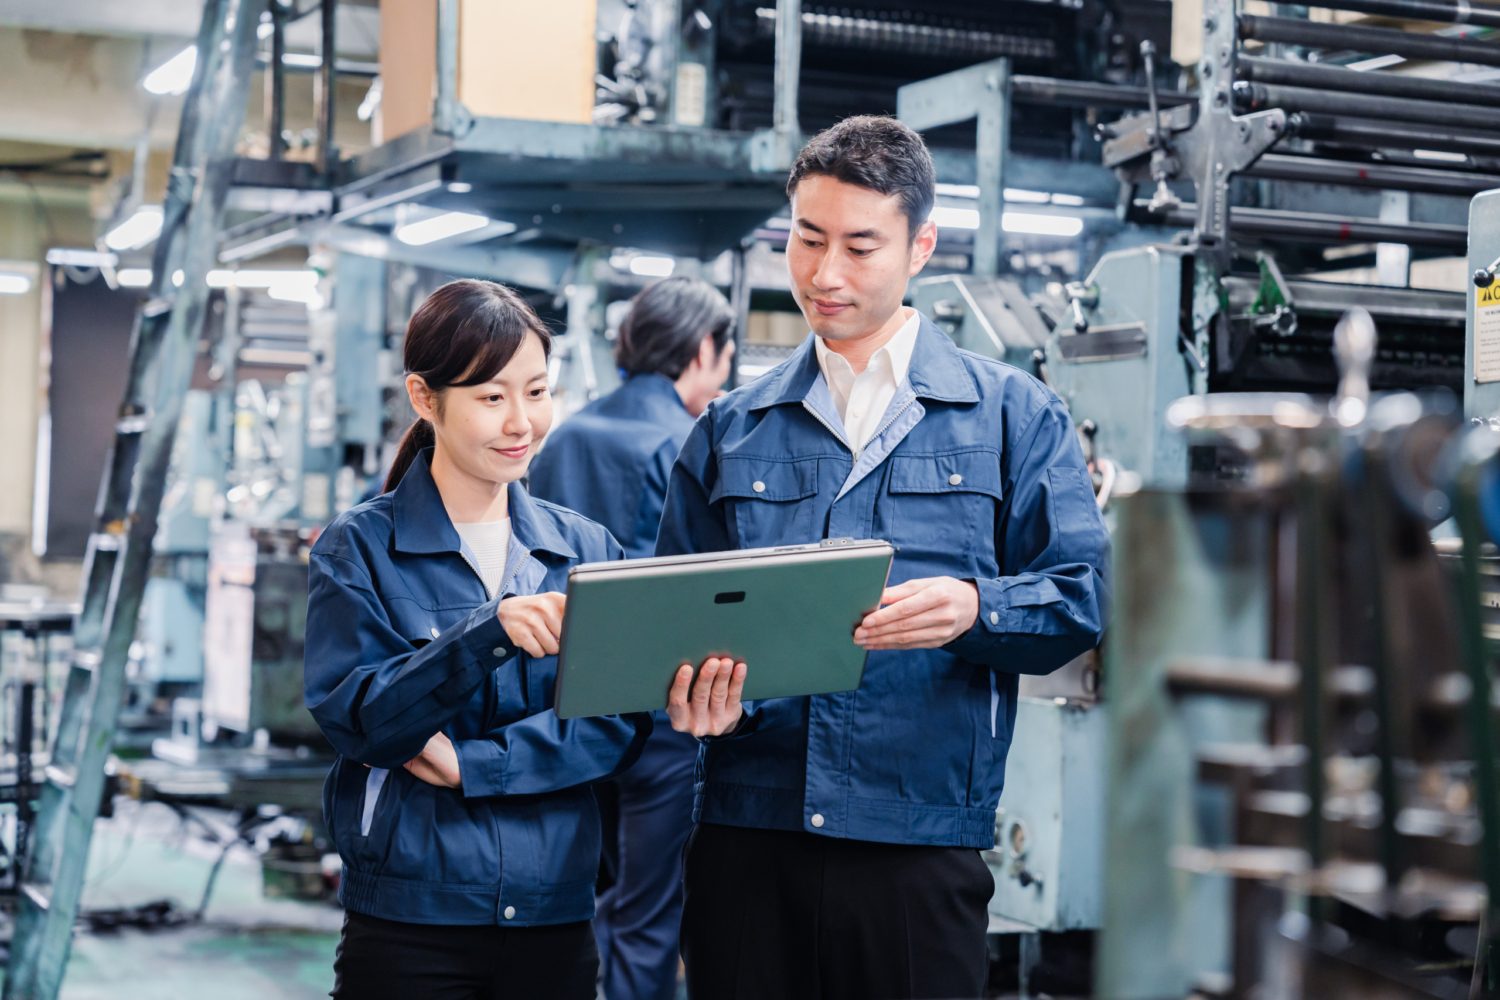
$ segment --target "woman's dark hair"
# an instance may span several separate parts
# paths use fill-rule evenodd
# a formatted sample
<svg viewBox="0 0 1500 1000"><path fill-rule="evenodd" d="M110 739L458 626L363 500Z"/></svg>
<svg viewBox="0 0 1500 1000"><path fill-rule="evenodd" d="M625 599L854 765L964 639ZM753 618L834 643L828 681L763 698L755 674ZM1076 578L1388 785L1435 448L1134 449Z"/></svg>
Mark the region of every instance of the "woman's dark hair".
<svg viewBox="0 0 1500 1000"><path fill-rule="evenodd" d="M413 314L404 338L404 370L420 376L441 402L441 392L449 387L479 385L495 377L507 365L529 333L539 337L545 354L550 356L551 334L529 304L512 289L491 281L465 279L450 282L436 289ZM403 436L395 459L385 481L384 491L395 489L421 451L435 443L434 430L429 422L419 416Z"/></svg>
<svg viewBox="0 0 1500 1000"><path fill-rule="evenodd" d="M786 188L788 199L793 196L800 181L809 176L829 176L839 181L873 190L883 195L897 195L908 221L909 237L914 239L917 231L930 215L935 201L935 172L931 155L922 137L905 124L891 117L865 115L846 118L816 135L799 153L791 170Z"/></svg>
<svg viewBox="0 0 1500 1000"><path fill-rule="evenodd" d="M714 286L695 278L675 277L663 280L645 288L633 298L630 311L621 325L616 348L616 360L619 367L630 374L659 373L675 381L698 355L703 337L712 336L716 354L722 352L732 333L734 314L730 304Z"/></svg>

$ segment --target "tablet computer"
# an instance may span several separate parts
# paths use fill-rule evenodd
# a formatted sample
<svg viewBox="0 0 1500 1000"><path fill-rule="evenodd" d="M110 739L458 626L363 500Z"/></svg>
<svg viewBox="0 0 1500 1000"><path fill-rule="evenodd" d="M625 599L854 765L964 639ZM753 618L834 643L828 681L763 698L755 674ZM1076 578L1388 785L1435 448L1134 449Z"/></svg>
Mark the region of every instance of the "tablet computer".
<svg viewBox="0 0 1500 1000"><path fill-rule="evenodd" d="M731 656L748 664L743 700L806 695L855 689L860 684L867 653L853 642L852 632L866 614L878 607L895 551L886 541L836 539L806 545L584 564L570 570L554 697L556 712L563 719L665 709L670 684L684 662L697 666L710 656Z"/></svg>

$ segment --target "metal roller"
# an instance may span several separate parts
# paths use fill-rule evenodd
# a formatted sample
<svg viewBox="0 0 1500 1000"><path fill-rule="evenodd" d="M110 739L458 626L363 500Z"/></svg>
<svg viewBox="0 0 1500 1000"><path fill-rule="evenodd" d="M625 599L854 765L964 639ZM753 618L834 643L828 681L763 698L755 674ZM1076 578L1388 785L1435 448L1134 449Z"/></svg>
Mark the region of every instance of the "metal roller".
<svg viewBox="0 0 1500 1000"><path fill-rule="evenodd" d="M1412 149L1417 148L1460 152L1485 156L1500 156L1500 136L1488 135L1472 131L1428 129L1406 124L1373 121L1335 116L1298 113L1289 118L1288 133L1303 138L1337 142L1369 149Z"/></svg>
<svg viewBox="0 0 1500 1000"><path fill-rule="evenodd" d="M1326 65L1286 61L1242 54L1235 63L1239 78L1256 83L1349 92L1423 101L1454 102L1500 108L1500 86L1463 83L1376 72L1364 72Z"/></svg>
<svg viewBox="0 0 1500 1000"><path fill-rule="evenodd" d="M1003 34L977 29L931 25L913 21L889 21L855 15L804 11L800 17L804 44L980 61L1001 56L1042 59L1050 59L1056 55L1054 42L1050 38ZM756 30L761 37L773 37L775 30L775 7L761 7L756 10Z"/></svg>
<svg viewBox="0 0 1500 1000"><path fill-rule="evenodd" d="M1500 187L1500 175L1363 161L1353 162L1326 158L1270 153L1260 158L1247 172L1250 176L1287 181L1330 184L1471 197L1479 192Z"/></svg>
<svg viewBox="0 0 1500 1000"><path fill-rule="evenodd" d="M1318 5L1331 9L1356 12L1396 18L1403 18L1455 24L1468 24L1480 27L1500 28L1500 11L1463 0L1333 0Z"/></svg>
<svg viewBox="0 0 1500 1000"><path fill-rule="evenodd" d="M1254 208L1234 208L1231 212L1231 228L1236 235L1274 237L1323 243L1359 242L1378 243L1394 243L1464 252L1467 246L1467 228L1463 226L1423 223L1399 224L1329 215ZM1172 226L1192 227L1197 221L1197 207L1188 203L1160 213L1150 213L1148 201L1136 200L1135 207L1142 215Z"/></svg>
<svg viewBox="0 0 1500 1000"><path fill-rule="evenodd" d="M1010 91L1012 99L1019 103L1027 103L1089 108L1131 110L1148 108L1149 96L1146 88L1085 81L1018 75L1011 78ZM1158 91L1158 100L1162 107L1172 107L1196 102L1197 94L1172 91Z"/></svg>
<svg viewBox="0 0 1500 1000"><path fill-rule="evenodd" d="M1302 20L1244 14L1237 19L1241 38L1333 50L1398 55L1409 58L1471 63L1500 68L1500 46L1472 40L1443 38L1379 28L1327 24Z"/></svg>
<svg viewBox="0 0 1500 1000"><path fill-rule="evenodd" d="M1491 109L1476 105L1419 101L1365 94L1331 92L1299 87L1288 87L1242 82L1236 84L1234 90L1237 105L1241 110L1254 111L1269 108L1281 108L1289 112L1299 111L1401 121L1432 126L1450 126L1500 130L1500 120Z"/></svg>

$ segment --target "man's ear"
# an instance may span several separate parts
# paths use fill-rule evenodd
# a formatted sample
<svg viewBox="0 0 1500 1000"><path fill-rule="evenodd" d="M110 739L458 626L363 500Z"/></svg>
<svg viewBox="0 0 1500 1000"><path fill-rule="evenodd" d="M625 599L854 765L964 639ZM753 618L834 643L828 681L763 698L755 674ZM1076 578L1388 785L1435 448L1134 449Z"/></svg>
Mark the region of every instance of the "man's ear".
<svg viewBox="0 0 1500 1000"><path fill-rule="evenodd" d="M908 277L914 276L921 271L935 251L937 238L937 225L929 219L919 227L913 240L913 249Z"/></svg>
<svg viewBox="0 0 1500 1000"><path fill-rule="evenodd" d="M435 395L422 377L416 374L408 374L405 379L405 387L412 407L419 417L432 422L435 418Z"/></svg>

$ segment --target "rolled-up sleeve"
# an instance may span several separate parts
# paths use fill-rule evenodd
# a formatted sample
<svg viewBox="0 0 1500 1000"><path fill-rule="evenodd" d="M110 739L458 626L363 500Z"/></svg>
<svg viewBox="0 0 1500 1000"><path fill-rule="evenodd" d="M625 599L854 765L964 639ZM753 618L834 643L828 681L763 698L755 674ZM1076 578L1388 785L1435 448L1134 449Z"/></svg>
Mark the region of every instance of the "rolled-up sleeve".
<svg viewBox="0 0 1500 1000"><path fill-rule="evenodd" d="M1007 502L1001 513L996 542L1001 574L997 579L974 579L981 600L975 626L947 647L967 659L1007 672L1046 674L1099 643L1108 615L1109 536L1095 501L1090 478L1074 427L1062 403L1054 399L1040 408L1007 443L1010 460L1005 486Z"/></svg>

